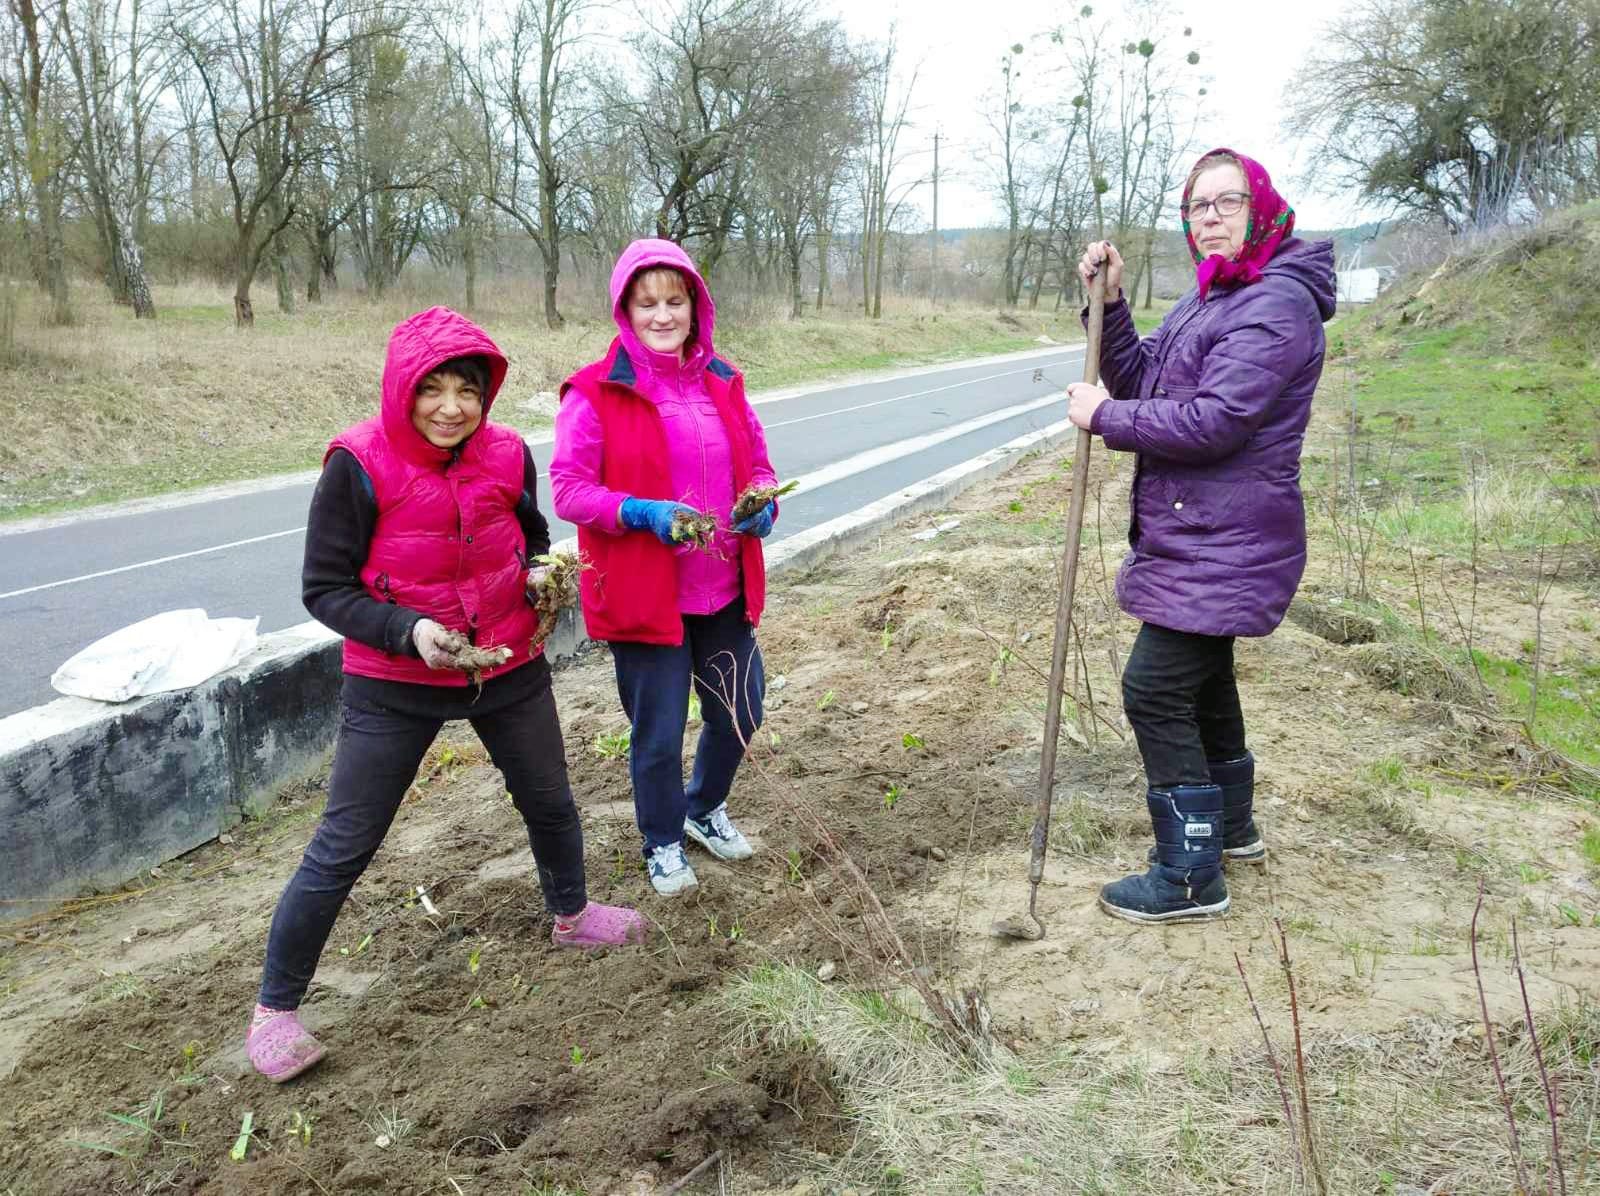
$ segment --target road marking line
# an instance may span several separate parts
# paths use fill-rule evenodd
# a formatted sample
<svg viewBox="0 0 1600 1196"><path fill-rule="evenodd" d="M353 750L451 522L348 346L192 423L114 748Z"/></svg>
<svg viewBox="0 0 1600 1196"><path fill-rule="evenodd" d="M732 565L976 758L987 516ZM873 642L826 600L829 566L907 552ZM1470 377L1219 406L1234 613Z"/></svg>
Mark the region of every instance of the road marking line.
<svg viewBox="0 0 1600 1196"><path fill-rule="evenodd" d="M1031 367L1026 369L1008 371L928 389L787 420L763 424L764 429L770 430L811 421L825 417L859 411L903 400L930 395L1024 373L1036 373L1040 367Z"/></svg>
<svg viewBox="0 0 1600 1196"><path fill-rule="evenodd" d="M924 451L945 442L1007 420L1022 416L1049 406L1064 405L1064 394L1055 394L989 413L937 431L875 448L831 464L796 479L799 485L798 492L806 493L896 459Z"/></svg>
<svg viewBox="0 0 1600 1196"><path fill-rule="evenodd" d="M185 559L302 533L306 530L305 525L297 528L267 534L146 561L126 565L93 573L1 593L0 600L17 597L41 591Z"/></svg>

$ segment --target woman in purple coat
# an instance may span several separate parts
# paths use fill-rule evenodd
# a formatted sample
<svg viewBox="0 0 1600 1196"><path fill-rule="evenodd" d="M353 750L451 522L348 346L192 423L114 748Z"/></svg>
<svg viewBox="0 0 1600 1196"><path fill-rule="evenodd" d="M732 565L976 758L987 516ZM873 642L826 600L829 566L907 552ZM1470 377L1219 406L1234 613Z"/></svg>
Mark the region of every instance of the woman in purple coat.
<svg viewBox="0 0 1600 1196"><path fill-rule="evenodd" d="M1107 300L1101 367L1107 386L1070 385L1069 417L1113 449L1137 453L1131 496L1130 549L1116 579L1120 606L1143 622L1123 674L1123 701L1143 758L1155 843L1149 871L1104 886L1099 903L1110 914L1143 923L1221 916L1230 905L1221 867L1225 859L1259 864L1267 853L1252 819L1254 760L1248 749L1233 668L1234 637L1267 635L1282 620L1305 567L1306 537L1298 459L1326 349L1322 325L1336 311L1332 244L1293 239L1294 215L1259 164L1227 148L1204 154L1186 181L1181 210L1198 284L1174 306L1153 336L1140 340L1120 290L1123 262L1110 241L1089 245L1078 268L1085 281L1104 268Z"/></svg>

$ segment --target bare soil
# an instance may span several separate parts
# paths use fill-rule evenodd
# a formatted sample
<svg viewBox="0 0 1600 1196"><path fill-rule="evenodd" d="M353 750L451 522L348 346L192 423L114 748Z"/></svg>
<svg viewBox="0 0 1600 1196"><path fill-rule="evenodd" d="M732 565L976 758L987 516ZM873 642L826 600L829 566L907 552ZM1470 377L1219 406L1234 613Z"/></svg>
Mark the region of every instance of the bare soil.
<svg viewBox="0 0 1600 1196"><path fill-rule="evenodd" d="M1026 839L1036 784L1068 472L1059 457L1036 456L928 521L961 525L926 541L902 525L846 559L775 583L761 637L769 680L768 717L731 805L759 853L737 868L694 854L702 888L684 901L657 900L641 872L626 767L605 738L625 729L605 651L589 651L557 672L570 767L585 827L590 895L643 908L656 924L648 946L584 955L553 948L519 821L470 730L452 726L435 747L389 838L341 916L305 1010L331 1056L300 1081L274 1088L250 1073L241 1048L272 907L313 827L321 781L291 788L269 816L141 881L142 891L104 895L6 930L0 961L0 1193L388 1193L657 1192L719 1148L724 1160L700 1190L803 1193L855 1135L826 1061L810 1051L735 1046L715 1011L719 988L757 963L835 964L835 985L866 982L845 951L859 916L834 867L786 814L774 782L817 807L867 874L920 962L952 986L982 985L999 1039L1012 1048L1145 1057L1152 1075L1179 1074L1196 1048L1235 1056L1260 1044L1233 958L1240 957L1281 1046L1286 990L1268 938L1275 915L1288 930L1307 1039L1351 1051L1371 1042L1397 1072L1425 1071L1441 1054L1477 1060L1484 1047L1466 932L1483 878L1483 977L1501 1032L1515 1036L1520 1013L1505 937L1515 914L1535 1010L1583 1007L1600 975L1600 888L1580 846L1595 809L1560 786L1511 725L1457 701L1400 693L1341 644L1294 622L1237 650L1270 863L1231 869L1232 916L1207 924L1147 930L1105 917L1094 905L1099 884L1142 865L1147 836L1138 759L1116 701L1115 671L1135 627L1109 605L1129 468L1100 456L1092 505L1079 605L1094 713L1066 720L1039 943L997 942L988 924L1027 908ZM1422 1191L1455 1175L1509 1176L1494 1110L1472 1123L1482 1154L1446 1175L1401 1156L1396 1173ZM1582 593L1563 592L1544 617L1554 652L1594 653ZM1507 582L1499 626L1479 630L1508 654L1522 635ZM1582 1085L1568 1091L1570 1149L1582 1150ZM256 1132L242 1163L227 1157L248 1110ZM1328 573L1313 567L1305 599L1331 606ZM1400 604L1409 581L1399 572L1381 578ZM420 884L441 913L429 917L414 897Z"/></svg>

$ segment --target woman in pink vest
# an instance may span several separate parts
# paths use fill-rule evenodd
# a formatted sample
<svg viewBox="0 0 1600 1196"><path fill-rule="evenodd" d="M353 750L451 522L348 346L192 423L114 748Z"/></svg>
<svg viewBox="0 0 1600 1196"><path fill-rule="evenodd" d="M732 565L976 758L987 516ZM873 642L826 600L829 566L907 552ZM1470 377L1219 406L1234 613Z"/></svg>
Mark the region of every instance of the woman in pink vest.
<svg viewBox="0 0 1600 1196"><path fill-rule="evenodd" d="M268 1080L285 1081L321 1060L325 1049L302 1025L296 1013L345 897L380 845L421 761L445 720L469 719L493 759L526 826L556 945L593 948L643 939L643 921L635 911L587 901L581 830L570 788L548 663L532 641L538 619L527 597L531 558L549 551L548 524L536 505L534 460L517 432L487 420L508 362L485 332L453 311L434 307L399 324L389 340L379 416L344 431L331 443L309 512L303 571L303 601L314 618L344 635L340 725L324 815L273 917L259 998L246 1039L251 1062ZM455 661L461 643L510 649L509 660L480 672L481 689Z"/></svg>
<svg viewBox="0 0 1600 1196"><path fill-rule="evenodd" d="M630 772L649 875L656 892L673 896L698 884L684 851L685 835L723 861L746 860L753 850L728 817L727 798L746 745L763 718L764 672L754 633L764 605L765 579L761 540L772 530L776 503L737 524L730 521L735 499L748 485L775 481L760 423L745 397L742 374L714 354L715 307L708 288L686 252L670 241L649 239L631 243L614 267L609 290L618 334L605 357L574 374L563 386L550 471L555 511L578 527L579 544L594 566L582 575L582 605L588 635L610 643L622 705L631 723ZM683 510L715 516L716 534L704 549L676 542L671 534L674 515ZM683 783L682 752L691 682L700 699L703 722L689 785Z"/></svg>

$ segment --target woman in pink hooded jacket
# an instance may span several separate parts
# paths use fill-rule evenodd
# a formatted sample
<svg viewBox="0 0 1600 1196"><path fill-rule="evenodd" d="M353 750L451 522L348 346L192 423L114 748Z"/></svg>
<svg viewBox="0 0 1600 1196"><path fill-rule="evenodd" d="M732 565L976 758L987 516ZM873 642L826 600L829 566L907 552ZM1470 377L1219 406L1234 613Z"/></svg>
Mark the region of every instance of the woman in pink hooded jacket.
<svg viewBox="0 0 1600 1196"><path fill-rule="evenodd" d="M340 725L323 816L274 913L257 1005L247 1035L248 1057L264 1077L281 1083L320 1061L325 1051L296 1015L342 904L382 841L425 753L446 720L468 719L484 743L526 827L557 946L610 946L643 938L643 921L635 911L587 901L580 825L568 780L549 666L533 639L537 619L527 597L531 558L549 551L548 523L537 507L533 458L518 433L487 418L507 371L507 360L485 332L452 310L434 307L397 325L389 341L379 416L341 432L329 446L308 517L302 584L304 602L313 617L344 636ZM462 643L510 649L508 660L480 672L475 686L454 656Z"/></svg>
<svg viewBox="0 0 1600 1196"><path fill-rule="evenodd" d="M550 471L555 511L578 527L580 549L594 566L582 575L582 605L588 635L611 645L621 703L631 722L630 772L650 880L658 893L674 896L698 884L684 852L685 835L722 860L748 859L753 850L728 817L726 801L746 745L762 719L765 674L754 633L764 605L765 579L761 540L773 529L776 503L735 524L730 518L736 497L747 487L775 482L761 425L745 396L742 374L714 354L715 307L708 288L687 253L671 242L648 238L629 245L614 268L609 289L618 335L604 358L575 373L563 386ZM671 532L675 514L683 510L715 516L717 531L705 549L678 543ZM690 783L682 780L682 748L691 684L699 695L703 721Z"/></svg>

